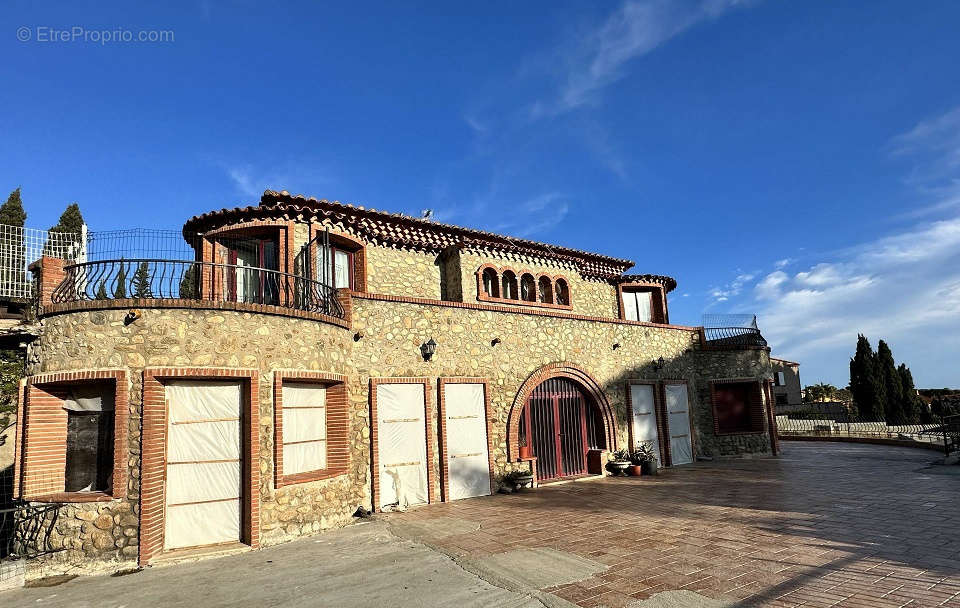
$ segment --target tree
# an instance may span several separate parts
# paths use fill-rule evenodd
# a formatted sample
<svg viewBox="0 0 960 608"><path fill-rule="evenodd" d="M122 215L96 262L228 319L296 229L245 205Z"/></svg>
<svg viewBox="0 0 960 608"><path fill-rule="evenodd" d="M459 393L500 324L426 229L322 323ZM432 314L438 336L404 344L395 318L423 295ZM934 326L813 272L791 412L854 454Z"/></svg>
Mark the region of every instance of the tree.
<svg viewBox="0 0 960 608"><path fill-rule="evenodd" d="M11 192L6 202L0 208L0 224L20 227L24 226L27 215L23 207L21 197L21 188L19 187Z"/></svg>
<svg viewBox="0 0 960 608"><path fill-rule="evenodd" d="M127 280L126 263L121 261L117 275L116 282L116 287L114 291L114 298L121 299L126 297L126 284Z"/></svg>
<svg viewBox="0 0 960 608"><path fill-rule="evenodd" d="M104 280L101 280L96 291L95 296L95 300L105 300L109 298L106 291L106 284Z"/></svg>
<svg viewBox="0 0 960 608"><path fill-rule="evenodd" d="M144 261L139 263L138 267L133 276L132 282L134 291L133 297L138 298L153 298L150 286L150 279L148 262Z"/></svg>
<svg viewBox="0 0 960 608"><path fill-rule="evenodd" d="M180 299L199 299L199 288L198 284L199 278L199 265L194 263L189 266L185 271L180 282Z"/></svg>
<svg viewBox="0 0 960 608"><path fill-rule="evenodd" d="M883 420L884 416L883 403L884 403L883 388L877 369L877 359L867 338L859 334L855 356L850 360L850 389L854 403L857 408L861 418L872 421Z"/></svg>
<svg viewBox="0 0 960 608"><path fill-rule="evenodd" d="M904 412L907 422L914 424L922 422L929 418L929 411L925 404L918 398L911 370L903 363L896 369L900 378L902 391L901 396L901 407Z"/></svg>
<svg viewBox="0 0 960 608"><path fill-rule="evenodd" d="M24 358L20 350L9 349L0 351L0 432L13 422L18 402L19 382L24 375Z"/></svg>
<svg viewBox="0 0 960 608"><path fill-rule="evenodd" d="M22 205L21 190L18 186L9 196L7 200L0 208L0 223L15 228L3 228L0 234L0 246L3 252L3 262L0 268L0 294L9 297L29 297L29 280L26 273L25 244L22 228L27 217Z"/></svg>
<svg viewBox="0 0 960 608"><path fill-rule="evenodd" d="M61 258L72 258L77 254L76 246L80 243L84 221L77 203L71 203L61 215L57 224L51 227L49 231L51 235L44 248L44 255Z"/></svg>
<svg viewBox="0 0 960 608"><path fill-rule="evenodd" d="M903 390L901 380L891 350L886 342L881 339L878 344L877 352L878 370L884 389L883 407L887 424L896 425L906 423L906 413L903 409Z"/></svg>
<svg viewBox="0 0 960 608"><path fill-rule="evenodd" d="M835 386L822 382L815 385L809 386L806 389L807 401L818 402L832 401L837 391Z"/></svg>

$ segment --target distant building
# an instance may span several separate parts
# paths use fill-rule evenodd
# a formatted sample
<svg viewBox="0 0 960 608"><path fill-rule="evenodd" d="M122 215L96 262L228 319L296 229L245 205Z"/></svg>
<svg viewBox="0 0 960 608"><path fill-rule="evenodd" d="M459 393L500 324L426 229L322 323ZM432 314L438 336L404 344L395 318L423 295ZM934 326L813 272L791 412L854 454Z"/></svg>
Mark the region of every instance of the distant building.
<svg viewBox="0 0 960 608"><path fill-rule="evenodd" d="M799 373L799 363L770 357L774 378L773 390L775 407L778 413L784 407L801 405L803 401Z"/></svg>

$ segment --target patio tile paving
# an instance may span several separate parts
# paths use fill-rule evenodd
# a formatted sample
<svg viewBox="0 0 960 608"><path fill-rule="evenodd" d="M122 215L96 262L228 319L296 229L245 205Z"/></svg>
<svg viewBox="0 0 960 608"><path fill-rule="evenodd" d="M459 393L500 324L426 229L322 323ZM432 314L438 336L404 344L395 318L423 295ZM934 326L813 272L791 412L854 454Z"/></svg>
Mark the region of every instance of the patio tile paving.
<svg viewBox="0 0 960 608"><path fill-rule="evenodd" d="M683 589L746 606L909 606L913 607L960 606L960 476L931 474L925 468L936 456L935 452L883 446L783 441L781 457L695 464L666 470L656 478L606 478L542 487L534 491L441 504L385 516L399 530L414 522L419 530L429 529L431 519L449 523L451 517L479 523L479 530L448 536L424 536L423 541L465 562L516 549L547 548L567 552L609 566L608 570L576 583L548 588L548 592L583 607L631 605L662 591Z"/></svg>

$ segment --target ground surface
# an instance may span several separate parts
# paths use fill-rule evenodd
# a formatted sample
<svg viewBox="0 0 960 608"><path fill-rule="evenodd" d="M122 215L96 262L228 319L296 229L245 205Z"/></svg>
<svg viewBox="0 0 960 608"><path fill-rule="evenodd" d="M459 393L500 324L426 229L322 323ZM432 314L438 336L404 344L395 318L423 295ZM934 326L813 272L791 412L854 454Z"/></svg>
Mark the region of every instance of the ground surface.
<svg viewBox="0 0 960 608"><path fill-rule="evenodd" d="M923 450L869 445L784 442L781 458L700 464L666 471L656 479L612 478L545 487L535 491L434 505L261 551L178 566L155 568L127 576L79 578L58 586L0 593L0 605L63 606L457 606L634 606L638 607L747 605L780 606L960 606L960 476L937 474L926 466L937 454Z"/></svg>

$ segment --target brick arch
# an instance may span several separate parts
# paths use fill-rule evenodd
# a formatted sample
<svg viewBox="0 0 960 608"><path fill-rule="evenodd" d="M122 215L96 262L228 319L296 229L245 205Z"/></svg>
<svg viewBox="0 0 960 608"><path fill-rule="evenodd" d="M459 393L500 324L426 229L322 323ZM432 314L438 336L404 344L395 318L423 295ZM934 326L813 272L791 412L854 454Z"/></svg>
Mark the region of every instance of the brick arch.
<svg viewBox="0 0 960 608"><path fill-rule="evenodd" d="M560 377L570 379L578 383L602 415L607 450L616 450L615 416L601 386L590 373L576 365L568 362L559 362L546 365L533 372L522 384L515 398L508 417L507 437L509 461L519 460L519 422L528 398L534 389L548 379Z"/></svg>

